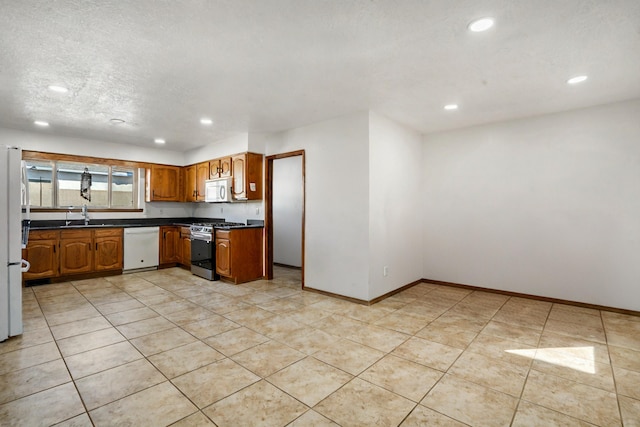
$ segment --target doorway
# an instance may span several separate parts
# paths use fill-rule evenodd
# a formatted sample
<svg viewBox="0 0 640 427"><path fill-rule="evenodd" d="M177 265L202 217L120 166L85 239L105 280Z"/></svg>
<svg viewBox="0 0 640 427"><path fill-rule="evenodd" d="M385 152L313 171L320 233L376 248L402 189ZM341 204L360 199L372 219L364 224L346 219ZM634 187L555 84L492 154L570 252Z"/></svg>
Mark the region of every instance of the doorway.
<svg viewBox="0 0 640 427"><path fill-rule="evenodd" d="M265 175L266 181L265 204L265 274L267 279L274 279L274 263L278 275L289 276L299 273L302 288L304 288L304 259L305 193L305 154L304 150L266 156L266 168Z"/></svg>

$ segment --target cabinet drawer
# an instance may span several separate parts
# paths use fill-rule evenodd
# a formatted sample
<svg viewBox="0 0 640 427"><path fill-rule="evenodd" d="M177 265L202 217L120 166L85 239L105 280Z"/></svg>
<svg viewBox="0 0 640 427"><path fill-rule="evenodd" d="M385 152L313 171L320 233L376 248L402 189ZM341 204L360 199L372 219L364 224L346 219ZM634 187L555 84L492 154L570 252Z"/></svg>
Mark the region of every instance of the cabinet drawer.
<svg viewBox="0 0 640 427"><path fill-rule="evenodd" d="M96 237L118 237L123 235L123 228L109 228L105 229L98 229L94 230L95 236Z"/></svg>
<svg viewBox="0 0 640 427"><path fill-rule="evenodd" d="M85 230L64 230L60 231L60 238L63 239L84 239L88 238L91 239L91 236L92 230L88 229L83 229Z"/></svg>
<svg viewBox="0 0 640 427"><path fill-rule="evenodd" d="M190 236L191 232L189 227L181 227L180 232L182 236L186 236L186 237Z"/></svg>
<svg viewBox="0 0 640 427"><path fill-rule="evenodd" d="M216 230L215 233L216 240L219 239L230 239L231 230Z"/></svg>
<svg viewBox="0 0 640 427"><path fill-rule="evenodd" d="M59 235L59 232L54 230L31 230L29 233L29 240L41 240L58 239Z"/></svg>

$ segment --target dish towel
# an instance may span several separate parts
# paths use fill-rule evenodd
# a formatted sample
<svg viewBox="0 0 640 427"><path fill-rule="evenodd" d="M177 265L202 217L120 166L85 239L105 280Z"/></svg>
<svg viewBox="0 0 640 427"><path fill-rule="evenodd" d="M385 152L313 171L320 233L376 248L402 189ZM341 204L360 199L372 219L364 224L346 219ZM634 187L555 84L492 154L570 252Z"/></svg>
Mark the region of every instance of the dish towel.
<svg viewBox="0 0 640 427"><path fill-rule="evenodd" d="M91 185L92 179L91 175L88 170L88 168L85 168L81 176L80 191L80 196L87 200L91 202Z"/></svg>

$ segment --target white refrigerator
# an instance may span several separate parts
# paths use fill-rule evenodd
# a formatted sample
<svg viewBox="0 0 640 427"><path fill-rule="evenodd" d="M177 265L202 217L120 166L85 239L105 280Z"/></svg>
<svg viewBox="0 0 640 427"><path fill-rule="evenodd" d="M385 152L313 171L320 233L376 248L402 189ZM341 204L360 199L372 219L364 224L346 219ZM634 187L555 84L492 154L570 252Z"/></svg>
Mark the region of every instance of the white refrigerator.
<svg viewBox="0 0 640 427"><path fill-rule="evenodd" d="M0 341L4 341L9 337L22 334L23 329L22 316L22 272L28 270L28 263L21 259L21 249L23 245L23 224L22 219L23 205L28 215L28 185L22 159L22 152L19 148L0 145Z"/></svg>

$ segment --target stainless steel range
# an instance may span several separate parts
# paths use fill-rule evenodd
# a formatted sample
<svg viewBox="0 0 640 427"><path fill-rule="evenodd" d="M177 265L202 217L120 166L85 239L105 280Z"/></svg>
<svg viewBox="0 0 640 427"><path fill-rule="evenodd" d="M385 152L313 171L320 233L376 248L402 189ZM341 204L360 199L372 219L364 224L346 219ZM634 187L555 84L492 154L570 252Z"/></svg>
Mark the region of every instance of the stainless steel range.
<svg viewBox="0 0 640 427"><path fill-rule="evenodd" d="M246 225L241 223L227 222L219 222L215 223L195 223L190 226L191 236L191 273L209 280L219 280L219 276L216 272L215 257L215 235L214 230L218 227L230 228Z"/></svg>

